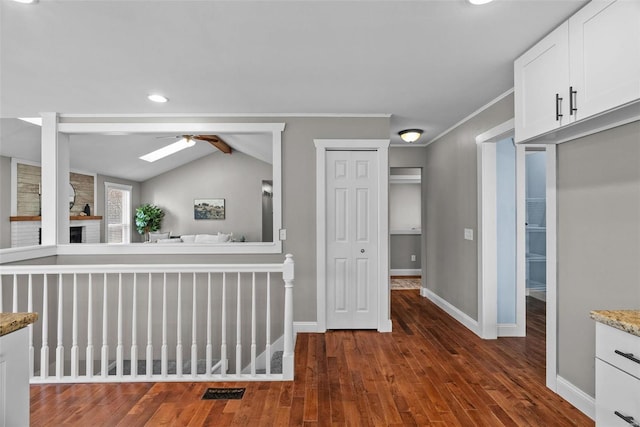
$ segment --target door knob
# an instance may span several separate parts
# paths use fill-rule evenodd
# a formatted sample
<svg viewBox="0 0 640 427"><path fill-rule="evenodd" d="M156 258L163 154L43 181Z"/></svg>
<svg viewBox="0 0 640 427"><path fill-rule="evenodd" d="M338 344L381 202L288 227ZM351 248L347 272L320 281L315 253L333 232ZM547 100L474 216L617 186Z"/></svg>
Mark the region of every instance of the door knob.
<svg viewBox="0 0 640 427"><path fill-rule="evenodd" d="M365 249L361 249L360 251L361 253L365 253Z"/></svg>

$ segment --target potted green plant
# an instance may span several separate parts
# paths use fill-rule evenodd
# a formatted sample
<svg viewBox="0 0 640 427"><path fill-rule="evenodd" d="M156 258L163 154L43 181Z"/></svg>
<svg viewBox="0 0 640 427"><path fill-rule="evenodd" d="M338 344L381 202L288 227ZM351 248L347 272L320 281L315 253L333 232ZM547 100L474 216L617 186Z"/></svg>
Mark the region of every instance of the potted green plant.
<svg viewBox="0 0 640 427"><path fill-rule="evenodd" d="M157 231L160 229L162 220L165 214L163 210L157 206L152 204L146 203L137 208L136 211L135 221L137 230L139 234L144 235L145 241L148 241L149 232Z"/></svg>

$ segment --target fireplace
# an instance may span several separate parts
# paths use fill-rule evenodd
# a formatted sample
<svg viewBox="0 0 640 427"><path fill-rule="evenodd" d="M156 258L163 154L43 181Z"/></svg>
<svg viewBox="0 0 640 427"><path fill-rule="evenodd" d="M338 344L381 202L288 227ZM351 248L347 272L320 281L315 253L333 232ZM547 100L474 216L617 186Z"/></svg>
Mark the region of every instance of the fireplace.
<svg viewBox="0 0 640 427"><path fill-rule="evenodd" d="M70 243L82 243L83 227L81 226L71 226L70 229Z"/></svg>

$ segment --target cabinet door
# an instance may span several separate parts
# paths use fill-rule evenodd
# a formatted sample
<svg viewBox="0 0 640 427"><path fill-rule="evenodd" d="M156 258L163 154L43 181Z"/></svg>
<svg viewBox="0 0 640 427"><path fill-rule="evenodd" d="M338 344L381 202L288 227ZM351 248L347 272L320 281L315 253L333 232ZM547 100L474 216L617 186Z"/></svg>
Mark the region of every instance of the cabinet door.
<svg viewBox="0 0 640 427"><path fill-rule="evenodd" d="M568 100L566 96L569 78L568 31L568 23L565 22L514 62L515 112L515 141L519 142L555 129L568 122ZM556 95L564 99L556 102Z"/></svg>
<svg viewBox="0 0 640 427"><path fill-rule="evenodd" d="M596 358L596 425L604 427L629 427L632 423L622 418L624 417L628 420L632 418L637 423L640 419L640 380L616 368L601 360Z"/></svg>
<svg viewBox="0 0 640 427"><path fill-rule="evenodd" d="M570 82L573 88L577 92L574 96L576 111L572 116L579 120L624 104L640 99L640 1L616 0L598 0L588 4L569 19Z"/></svg>

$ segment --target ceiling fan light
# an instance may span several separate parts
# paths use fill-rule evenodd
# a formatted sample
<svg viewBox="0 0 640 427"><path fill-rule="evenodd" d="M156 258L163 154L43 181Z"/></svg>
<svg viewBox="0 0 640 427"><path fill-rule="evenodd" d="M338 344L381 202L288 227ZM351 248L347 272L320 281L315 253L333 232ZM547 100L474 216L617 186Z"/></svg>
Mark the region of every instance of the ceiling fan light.
<svg viewBox="0 0 640 427"><path fill-rule="evenodd" d="M182 140L186 147L190 147L194 146L196 142L194 138L190 136L183 136Z"/></svg>
<svg viewBox="0 0 640 427"><path fill-rule="evenodd" d="M159 103L164 103L168 102L168 98L162 95L158 94L150 94L149 96L148 94L148 99L154 102Z"/></svg>
<svg viewBox="0 0 640 427"><path fill-rule="evenodd" d="M399 134L402 140L408 143L412 143L418 140L421 136L424 130L420 129L407 129L399 132Z"/></svg>

